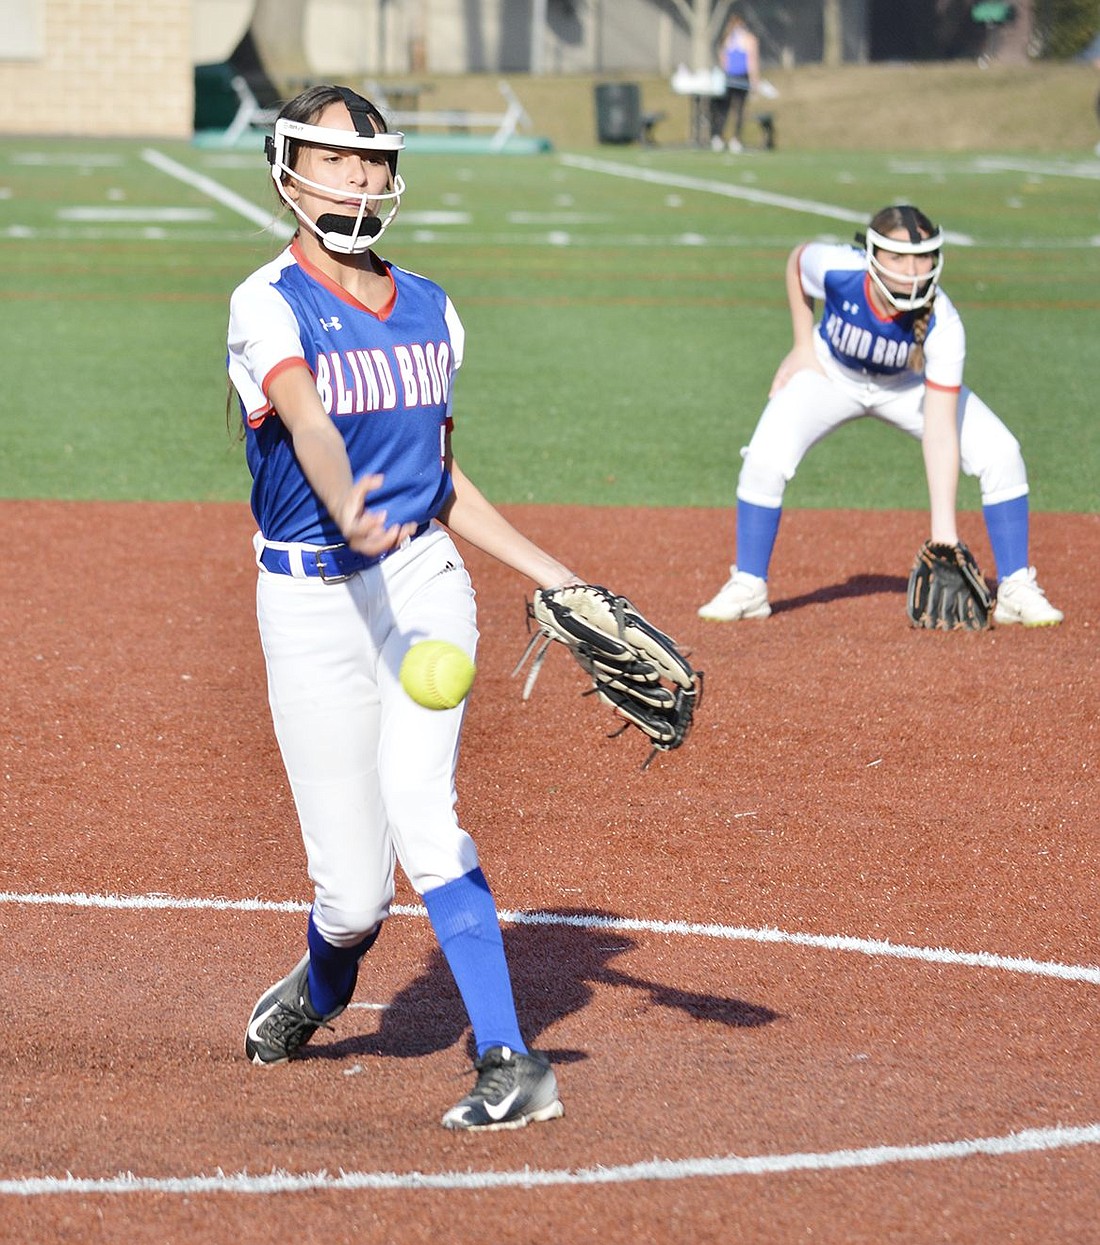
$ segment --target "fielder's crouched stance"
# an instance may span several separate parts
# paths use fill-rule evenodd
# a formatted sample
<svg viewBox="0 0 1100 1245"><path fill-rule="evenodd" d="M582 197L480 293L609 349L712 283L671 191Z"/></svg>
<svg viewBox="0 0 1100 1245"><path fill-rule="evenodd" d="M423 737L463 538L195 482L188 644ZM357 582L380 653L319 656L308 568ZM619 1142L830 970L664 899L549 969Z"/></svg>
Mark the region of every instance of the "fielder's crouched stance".
<svg viewBox="0 0 1100 1245"><path fill-rule="evenodd" d="M876 213L856 247L813 242L796 247L787 260L786 280L794 344L776 372L765 409L745 450L737 487L736 558L724 587L697 612L707 620L763 619L772 613L766 584L787 485L811 447L855 418L874 417L922 441L930 503L930 538L918 553L911 575L906 610L913 626L931 629L983 629L990 621L1034 627L1057 625L1064 615L1047 600L1029 560L1029 485L1019 442L991 409L962 383L966 346L962 319L938 283L943 264L944 233L913 205L892 205ZM979 479L985 523L1000 580L994 603L957 529L956 496L959 468ZM820 298L825 306L815 327L815 305Z"/></svg>
<svg viewBox="0 0 1100 1245"><path fill-rule="evenodd" d="M447 640L474 656L477 633L472 585L450 531L547 589L578 581L568 568L518 533L474 487L451 457L451 385L463 353L463 327L442 288L380 258L371 249L395 216L405 186L396 169L403 142L369 101L342 87L312 87L283 108L268 149L275 186L301 224L289 247L241 284L231 299L228 370L242 407L257 524L258 614L276 734L296 804L315 893L302 959L257 1002L246 1029L246 1053L256 1065L280 1064L344 1010L352 996L360 964L389 913L398 861L423 901L470 1018L477 1051L475 1088L443 1116L444 1126L460 1129L510 1128L562 1115L556 1077L544 1055L528 1050L518 1024L497 913L472 840L456 821L454 784L464 706L437 712L417 705L399 686L399 669L409 646L424 639Z"/></svg>

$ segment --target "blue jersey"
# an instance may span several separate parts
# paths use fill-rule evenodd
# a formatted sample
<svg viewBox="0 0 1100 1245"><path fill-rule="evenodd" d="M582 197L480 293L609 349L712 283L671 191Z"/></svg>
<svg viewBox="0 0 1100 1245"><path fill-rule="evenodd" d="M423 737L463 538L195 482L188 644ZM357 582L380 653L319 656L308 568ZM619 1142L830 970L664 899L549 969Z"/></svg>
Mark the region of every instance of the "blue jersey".
<svg viewBox="0 0 1100 1245"><path fill-rule="evenodd" d="M372 312L311 265L294 244L243 282L230 298L229 375L239 397L246 430L246 456L253 479L252 510L263 536L270 541L324 545L341 543L344 537L301 471L289 433L266 397L271 380L287 367L308 366L322 403L344 440L354 477L382 473L385 483L368 498L371 509L387 510L389 524L426 522L438 513L452 488L443 455L449 426L452 379L462 359L464 332L448 297L436 283L387 263L394 296L380 313Z"/></svg>
<svg viewBox="0 0 1100 1245"><path fill-rule="evenodd" d="M749 80L749 69L748 48L742 31L738 30L732 33L723 48L723 68L728 78Z"/></svg>
<svg viewBox="0 0 1100 1245"><path fill-rule="evenodd" d="M825 300L822 318L816 330L837 363L850 370L885 379L921 381L938 388L956 390L961 386L965 356L965 335L959 315L943 289L937 289L924 344L924 366L922 375L909 370L909 356L915 341L913 325L918 312L898 312L885 318L879 315L872 304L865 252L851 246L810 242L799 254L799 270L803 292L810 298Z"/></svg>

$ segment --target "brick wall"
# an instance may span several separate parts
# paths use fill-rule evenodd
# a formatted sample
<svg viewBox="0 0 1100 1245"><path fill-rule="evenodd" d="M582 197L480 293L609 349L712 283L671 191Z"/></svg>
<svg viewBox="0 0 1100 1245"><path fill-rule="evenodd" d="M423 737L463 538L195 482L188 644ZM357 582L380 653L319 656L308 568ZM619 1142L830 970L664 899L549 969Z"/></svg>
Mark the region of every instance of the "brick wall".
<svg viewBox="0 0 1100 1245"><path fill-rule="evenodd" d="M0 134L60 134L94 136L190 137L193 119L192 0L20 0L41 9L44 34L41 56L5 60L3 38L0 34Z"/></svg>

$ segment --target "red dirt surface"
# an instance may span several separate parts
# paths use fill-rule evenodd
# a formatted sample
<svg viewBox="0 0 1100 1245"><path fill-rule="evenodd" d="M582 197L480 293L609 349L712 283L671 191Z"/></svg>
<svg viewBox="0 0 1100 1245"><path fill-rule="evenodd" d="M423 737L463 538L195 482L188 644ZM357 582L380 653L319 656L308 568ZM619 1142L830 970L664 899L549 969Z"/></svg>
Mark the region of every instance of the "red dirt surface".
<svg viewBox="0 0 1100 1245"><path fill-rule="evenodd" d="M295 819L270 728L254 614L249 514L241 505L1 503L3 728L0 988L8 1011L0 1150L0 1241L266 1242L285 1233L333 1242L1043 1242L1092 1239L1097 1228L1100 1146L1062 1144L1041 1152L763 1173L594 1180L632 1164L928 1145L1042 1129L1094 1128L1100 1120L1095 981L665 929L644 923L675 922L852 938L1086 966L1096 964L1098 621L1097 516L1035 515L1032 558L1067 623L1055 629L944 635L910 631L904 616L904 578L924 530L919 512L788 512L771 578L774 617L761 623L705 624L694 613L726 577L732 522L727 512L508 508L514 521L586 576L624 593L683 644L706 677L706 694L688 743L642 770L647 745L592 699L563 651L551 652L529 703L510 673L524 646L524 581L470 552L483 634L459 777L460 809L503 910L641 921L642 927L507 923L505 934L527 1037L554 1058L568 1114L555 1123L477 1138L446 1133L437 1119L470 1085L462 1009L423 917L395 914L363 970L357 1003L292 1066L258 1071L242 1058L242 1028L256 996L300 954L309 889ZM278 1191L35 1192L35 1178L185 1177L241 1173L524 1173L532 1186ZM197 899L193 909L44 902L74 894ZM976 515L963 525L982 566L993 567ZM289 904L287 911L241 911L248 898ZM536 1187L545 1172L588 1172L558 1185Z"/></svg>

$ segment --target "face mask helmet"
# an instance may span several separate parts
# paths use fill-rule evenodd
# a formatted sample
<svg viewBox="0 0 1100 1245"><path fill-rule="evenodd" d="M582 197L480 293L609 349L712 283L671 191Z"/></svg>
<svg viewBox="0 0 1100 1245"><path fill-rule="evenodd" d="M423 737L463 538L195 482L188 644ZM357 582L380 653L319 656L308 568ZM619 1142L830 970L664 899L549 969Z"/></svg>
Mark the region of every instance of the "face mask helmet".
<svg viewBox="0 0 1100 1245"><path fill-rule="evenodd" d="M348 109L356 132L319 126L284 118L276 119L273 136L266 139L266 152L275 186L280 196L305 226L317 236L326 249L337 254L363 254L377 242L398 212L405 185L397 170L398 152L404 148L404 134L386 131L383 117L369 101L347 88L337 87ZM352 194L317 183L302 176L291 165L296 145L306 143L338 151L353 151L383 154L390 171L390 190L378 195ZM286 187L287 178L335 199L359 199L358 210L354 215L333 212L320 214L314 222L288 193Z"/></svg>
<svg viewBox="0 0 1100 1245"><path fill-rule="evenodd" d="M907 204L892 209L899 218L899 224L908 234L908 240L889 237L869 226L865 235L857 235L856 241L865 247L867 270L870 278L887 303L902 312L924 308L934 297L944 261L942 250L944 239L942 229L924 220L922 234L922 220L915 209ZM901 255L931 256L934 264L929 271L911 276L904 275L883 265L877 256L880 251ZM886 277L896 285L903 285L908 287L900 293L887 286ZM879 213L875 219L880 219L884 213Z"/></svg>

